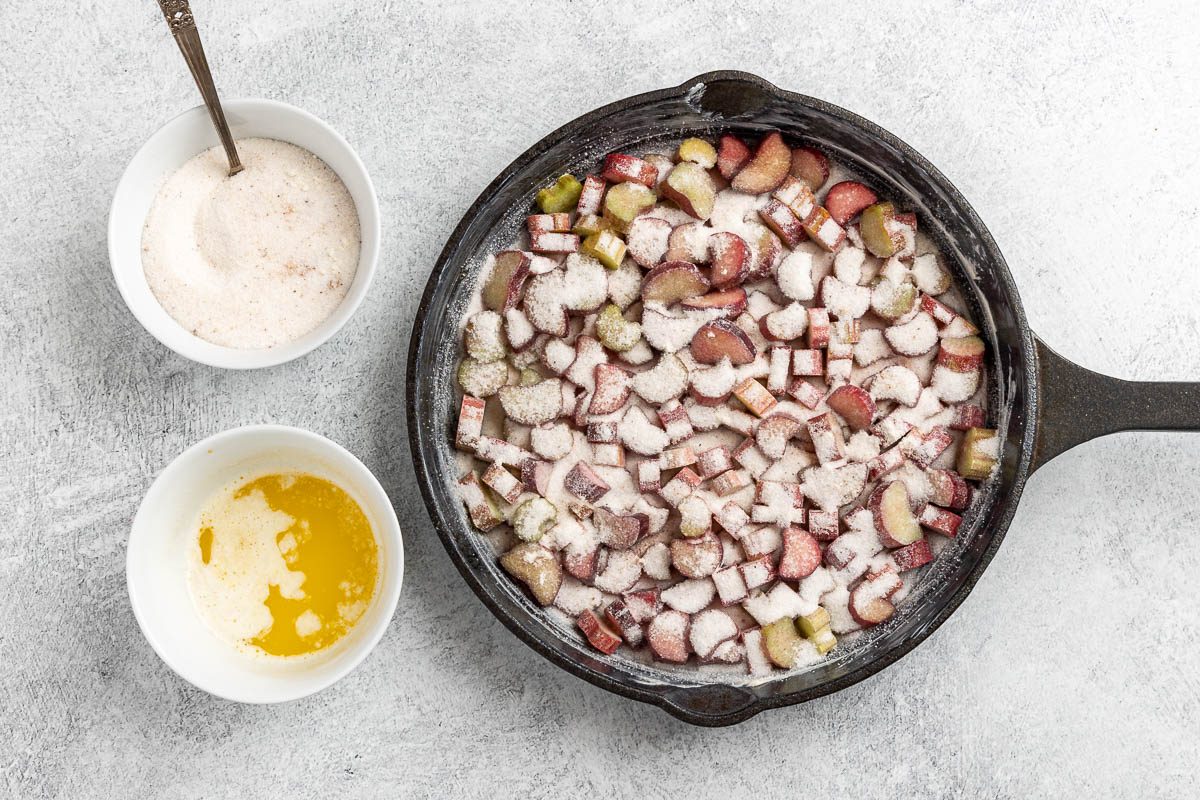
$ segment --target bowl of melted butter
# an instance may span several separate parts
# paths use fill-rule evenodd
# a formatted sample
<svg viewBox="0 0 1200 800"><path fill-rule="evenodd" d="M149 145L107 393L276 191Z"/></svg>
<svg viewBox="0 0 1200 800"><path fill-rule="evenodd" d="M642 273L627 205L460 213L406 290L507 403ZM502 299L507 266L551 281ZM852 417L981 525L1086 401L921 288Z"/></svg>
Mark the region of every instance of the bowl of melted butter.
<svg viewBox="0 0 1200 800"><path fill-rule="evenodd" d="M370 471L347 450L317 434L285 426L250 426L221 433L190 447L157 476L136 515L128 543L127 576L131 604L147 640L163 660L183 678L214 695L241 702L279 702L308 695L337 681L361 662L380 639L394 611L402 582L403 545L391 501Z"/></svg>

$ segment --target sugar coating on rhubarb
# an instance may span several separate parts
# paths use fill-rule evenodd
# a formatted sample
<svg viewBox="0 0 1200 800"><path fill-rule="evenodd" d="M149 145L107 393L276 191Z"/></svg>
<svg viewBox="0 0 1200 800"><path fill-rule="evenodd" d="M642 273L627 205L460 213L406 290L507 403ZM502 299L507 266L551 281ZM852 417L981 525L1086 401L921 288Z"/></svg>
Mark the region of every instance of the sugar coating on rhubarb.
<svg viewBox="0 0 1200 800"><path fill-rule="evenodd" d="M904 609L904 597L941 553L961 547L972 517L973 486L995 473L1003 444L986 407L989 351L952 277L954 268L921 229L933 229L875 187L855 182L810 149L790 176L783 156L800 143L772 138L771 144L693 141L658 153L608 153L572 179L553 179L540 201L510 214L518 238L481 261L478 291L453 309L462 318L462 361L446 385L465 392L452 427L464 513L500 558L505 571L558 625L608 657L637 659L676 669L702 669L726 680L759 680L818 661ZM909 515L872 505L879 486L902 485ZM714 164L743 192L704 172Z"/></svg>

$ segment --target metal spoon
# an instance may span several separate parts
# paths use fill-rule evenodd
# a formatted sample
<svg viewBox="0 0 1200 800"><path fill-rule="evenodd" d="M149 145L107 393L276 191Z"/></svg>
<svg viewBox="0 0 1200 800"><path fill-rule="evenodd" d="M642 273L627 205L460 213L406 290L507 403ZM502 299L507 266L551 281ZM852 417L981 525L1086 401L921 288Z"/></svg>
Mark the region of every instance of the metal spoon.
<svg viewBox="0 0 1200 800"><path fill-rule="evenodd" d="M158 0L169 27L199 89L230 163L229 175L233 176L244 169L236 149L232 135L229 129L205 55L198 30L187 0Z"/></svg>

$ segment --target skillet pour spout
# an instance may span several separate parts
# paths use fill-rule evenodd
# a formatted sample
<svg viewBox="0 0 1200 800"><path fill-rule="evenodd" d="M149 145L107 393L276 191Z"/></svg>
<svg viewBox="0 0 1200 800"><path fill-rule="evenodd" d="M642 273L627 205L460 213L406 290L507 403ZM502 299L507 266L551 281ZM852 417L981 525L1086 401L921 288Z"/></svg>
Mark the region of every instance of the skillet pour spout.
<svg viewBox="0 0 1200 800"><path fill-rule="evenodd" d="M995 241L965 198L939 170L901 140L864 118L816 98L786 91L749 72L720 71L703 74L672 88L634 96L597 109L552 132L519 157L486 188L452 232L427 284L411 334L406 384L408 432L417 480L434 526L459 573L495 616L529 646L563 669L615 694L656 705L685 722L707 726L733 725L768 709L805 702L849 687L899 660L937 629L963 601L1000 547L1029 474L1051 457L1095 436L1126 429L1200 430L1200 384L1135 384L1095 374L1052 353L1029 329L1016 286ZM851 647L805 670L751 684L725 674L675 669L595 652L574 632L554 623L499 570L489 542L473 531L453 485L460 475L452 444L457 405L451 378L460 352L446 345L446 331L457 331L487 253L506 247L516 236L524 218L510 209L529 207L537 190L561 174L594 171L605 153L668 146L687 136L715 137L728 132L755 139L777 129L790 144L814 146L918 215L944 255L988 346L988 426L997 429L1003 443L998 471L980 487L955 540L922 577L894 618L861 634Z"/></svg>

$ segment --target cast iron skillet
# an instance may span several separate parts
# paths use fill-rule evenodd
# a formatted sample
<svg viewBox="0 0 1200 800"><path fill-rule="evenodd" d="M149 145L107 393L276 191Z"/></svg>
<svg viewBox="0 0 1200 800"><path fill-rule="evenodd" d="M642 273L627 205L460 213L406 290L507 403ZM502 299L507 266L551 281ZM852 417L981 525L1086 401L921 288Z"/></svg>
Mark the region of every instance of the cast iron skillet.
<svg viewBox="0 0 1200 800"><path fill-rule="evenodd" d="M891 665L931 634L963 601L1001 544L1028 476L1051 458L1086 440L1122 430L1200 430L1200 383L1133 383L1093 373L1054 354L1028 327L1017 290L998 247L968 202L932 164L896 137L863 118L817 99L785 91L751 74L725 71L703 74L675 88L635 96L595 110L551 133L514 161L482 193L453 232L428 281L412 332L407 370L408 428L415 470L430 516L453 562L484 604L527 644L560 667L614 693L659 706L690 724L717 726L738 723L766 709L801 703L845 688ZM515 237L537 189L562 173L595 171L604 153L644 149L691 135L713 136L729 130L755 139L770 129L780 129L789 143L815 145L904 207L918 213L923 229L931 232L949 261L989 345L989 426L999 428L1003 441L1001 469L977 494L957 539L928 570L894 619L867 632L860 641L812 669L756 685L729 685L720 679L597 654L574 632L554 625L498 568L487 541L473 531L451 484L460 475L451 444L457 411L453 374L460 355L458 325L485 255L503 248Z"/></svg>

